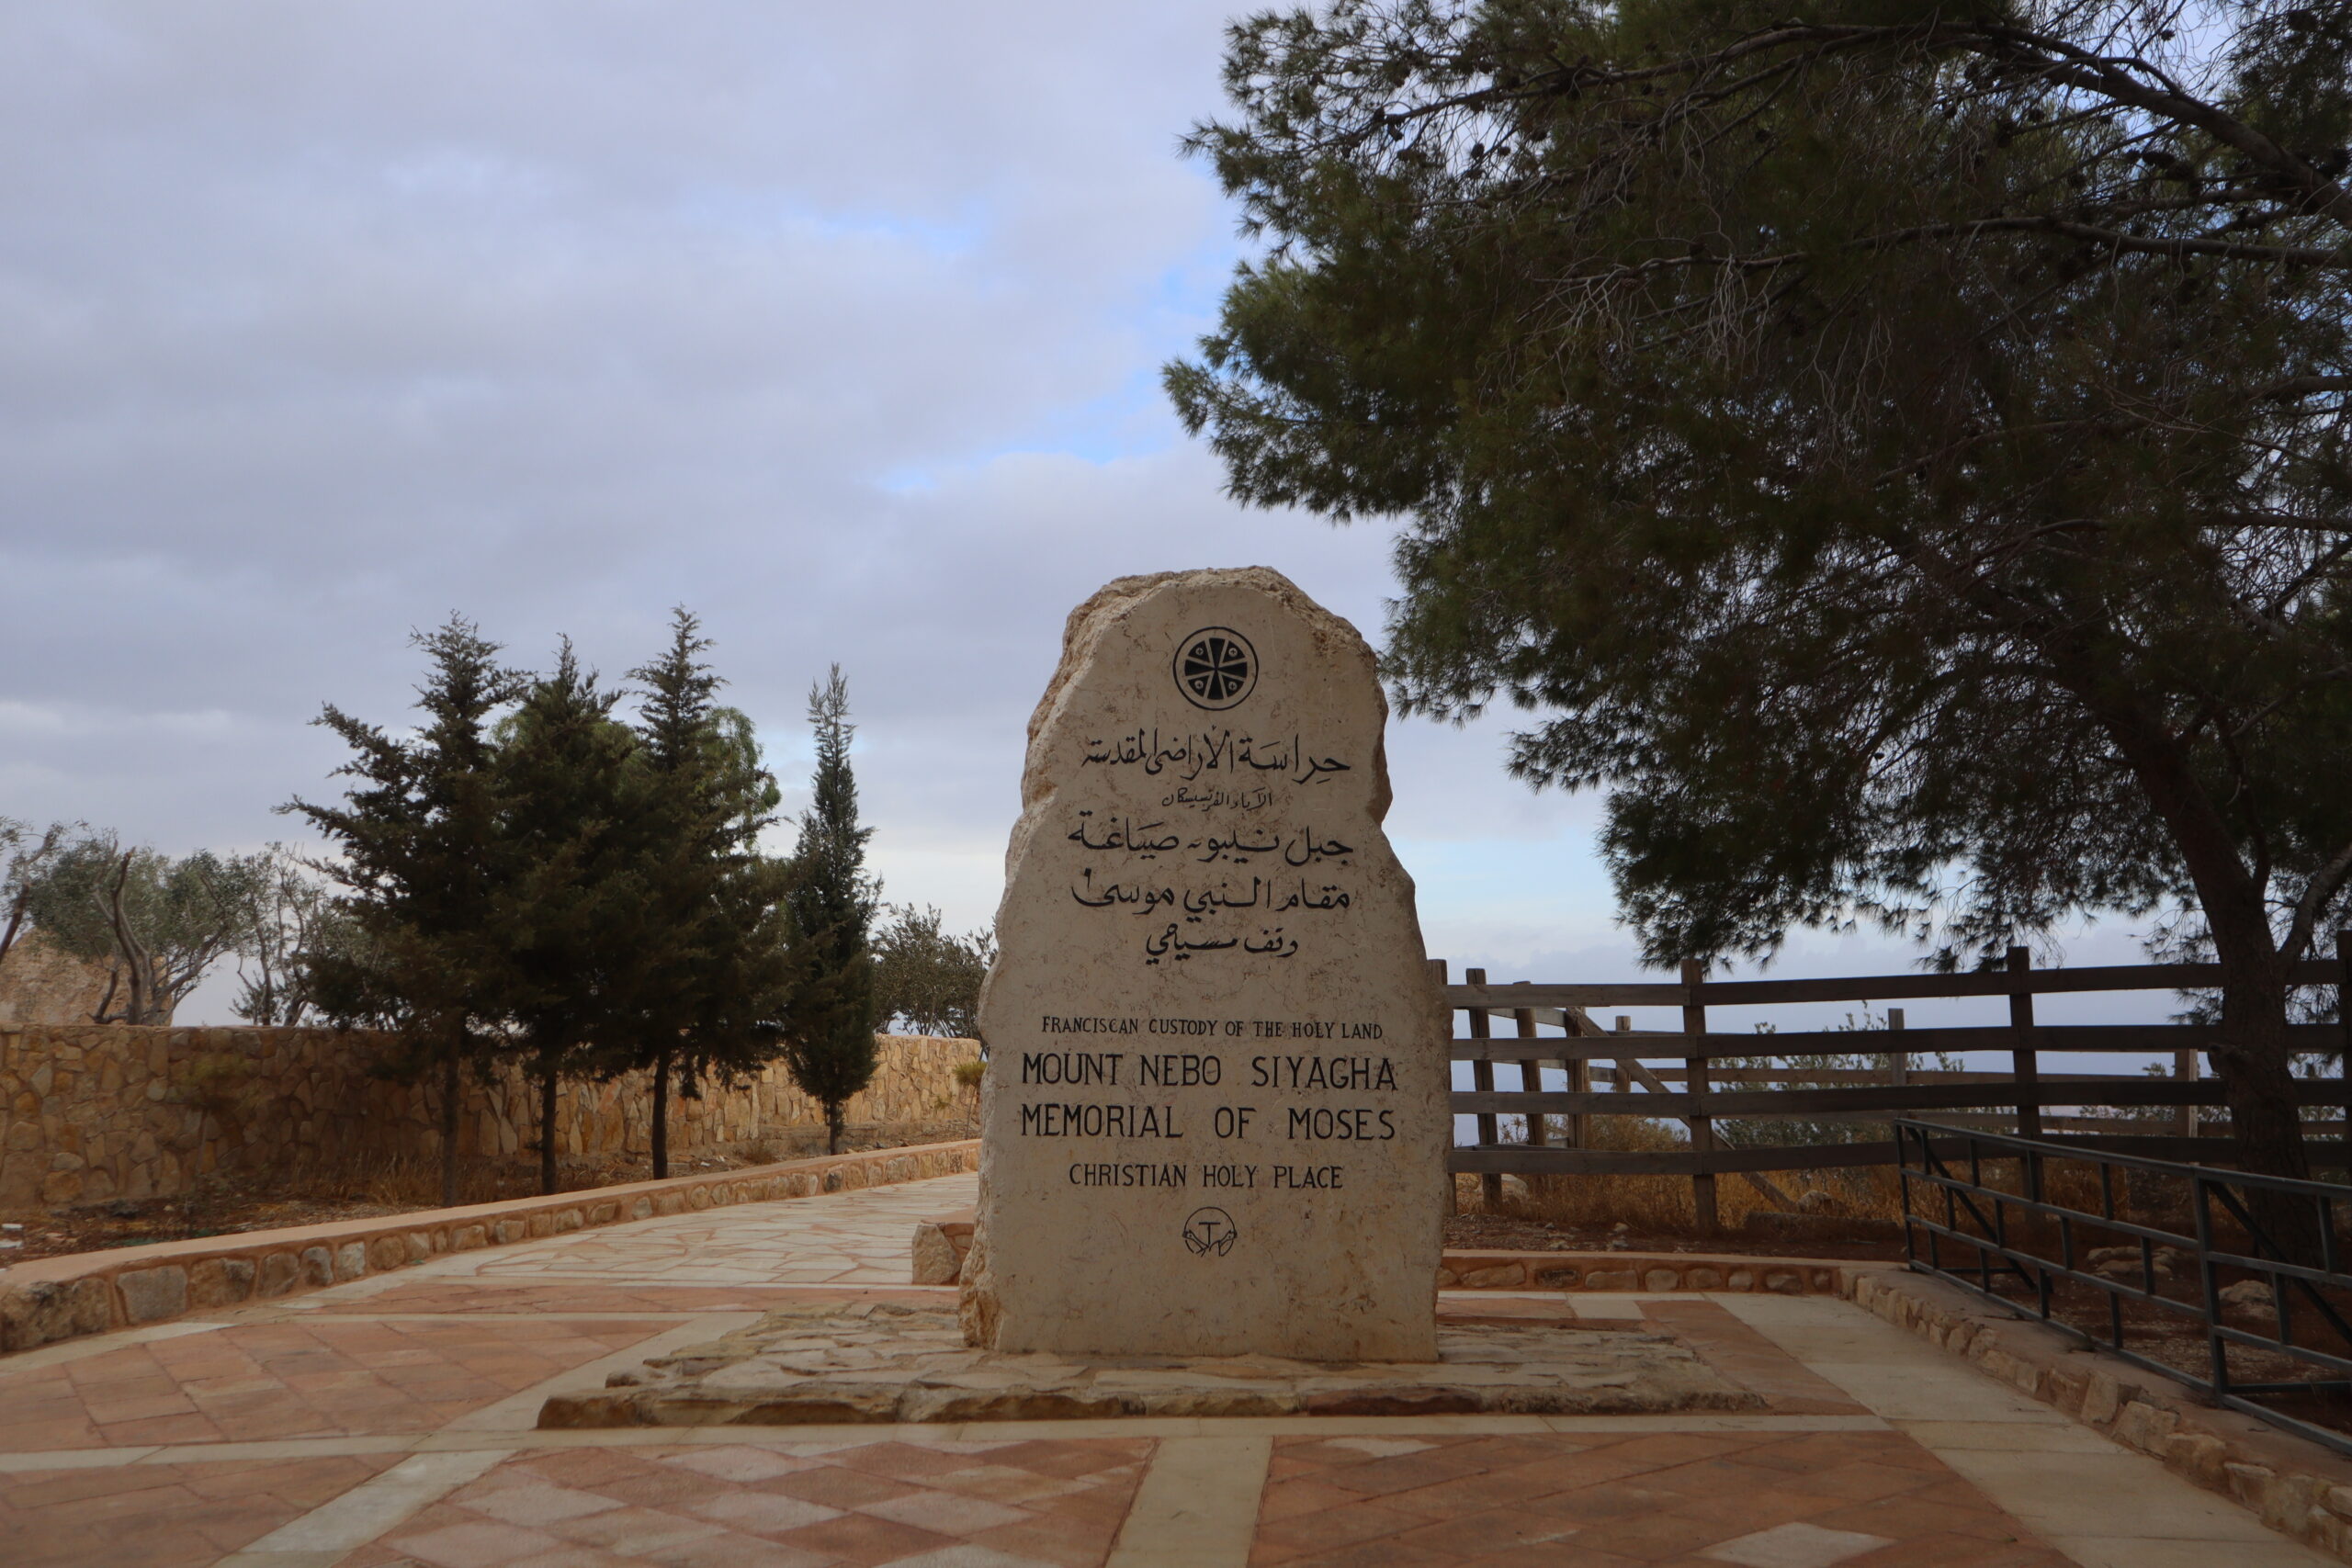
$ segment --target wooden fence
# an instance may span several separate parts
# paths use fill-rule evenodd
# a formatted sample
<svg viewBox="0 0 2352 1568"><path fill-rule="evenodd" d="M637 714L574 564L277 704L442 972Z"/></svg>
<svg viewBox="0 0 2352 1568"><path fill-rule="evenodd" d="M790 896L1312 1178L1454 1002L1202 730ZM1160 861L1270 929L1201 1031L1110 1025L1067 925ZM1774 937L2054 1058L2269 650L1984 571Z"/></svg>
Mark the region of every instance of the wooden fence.
<svg viewBox="0 0 2352 1568"><path fill-rule="evenodd" d="M2035 969L2022 947L2010 949L2005 969L1987 973L1709 982L1693 964L1674 983L1490 985L1476 968L1448 985L1444 960L1431 963L1451 1010L1467 1017L1467 1034L1452 1039L1452 1058L1472 1064L1473 1089L1451 1094L1453 1113L1476 1117L1477 1142L1452 1150L1450 1169L1481 1174L1492 1202L1503 1175L1690 1175L1701 1229L1716 1228L1715 1178L1737 1174L1781 1207L1788 1200L1762 1173L1895 1164L1893 1140L1731 1147L1718 1137L1716 1122L1727 1119L1868 1123L1930 1112L1942 1122L2162 1159L2228 1164L2228 1142L2198 1134L2199 1110L2222 1103L2219 1081L2199 1072L2199 1055L2216 1032L2206 1025L2048 1025L2034 1020L2037 995L2219 987L2219 965L2196 964ZM2005 997L2007 1024L1905 1029L1903 1009L1889 1008L1889 1031L1710 1032L1709 1007ZM1689 1132L1685 1149L1634 1152L1587 1147L1591 1117L1616 1115L1679 1122ZM2328 1111L2306 1129L2334 1134L2312 1148L2315 1165L2346 1168L2347 1087L2341 1077L2298 1080L2298 1103ZM2173 1075L2041 1073L2042 1052L2150 1054L2172 1061ZM1802 1065L1716 1071L1710 1064L1724 1057L1781 1059L1827 1055L1885 1055L1885 1069L1827 1069ZM2169 1133L2115 1132L2115 1118L2044 1114L2044 1107L2172 1110ZM2338 935L2335 958L2296 964L2292 985L2334 987L2340 998L2352 971L2352 932ZM1623 1016L1606 1030L1592 1016L1597 1008L1678 1007L1679 1031L1633 1031ZM1914 1056L1987 1051L2007 1053L2008 1072L1914 1070ZM2346 1047L2352 1007L2337 1008L2346 1023L2291 1026L2297 1049L2330 1055ZM1498 1089L1496 1064L1516 1067L1517 1088ZM1542 1088L1544 1068L1565 1070L1566 1090ZM1522 1141L1503 1142L1502 1118L1520 1118Z"/></svg>

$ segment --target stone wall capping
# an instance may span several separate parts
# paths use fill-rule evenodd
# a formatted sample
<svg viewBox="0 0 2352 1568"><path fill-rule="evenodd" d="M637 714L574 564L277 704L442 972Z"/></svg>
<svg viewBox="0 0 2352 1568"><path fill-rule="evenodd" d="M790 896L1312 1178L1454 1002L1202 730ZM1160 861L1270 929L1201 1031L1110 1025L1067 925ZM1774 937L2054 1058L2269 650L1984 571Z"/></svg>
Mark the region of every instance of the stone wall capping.
<svg viewBox="0 0 2352 1568"><path fill-rule="evenodd" d="M184 1313L282 1296L410 1266L435 1256L643 1217L639 1211L673 1213L720 1203L775 1201L969 1171L978 1165L977 1139L826 1156L493 1202L37 1258L0 1269L0 1354L80 1336L167 1320Z"/></svg>
<svg viewBox="0 0 2352 1568"><path fill-rule="evenodd" d="M2191 1483L2245 1506L2273 1529L2346 1562L2352 1562L2352 1459L2237 1412L2206 1406L2188 1387L2094 1349L2037 1322L2012 1317L1951 1285L1901 1267L1841 1265L1844 1295L1877 1316L1976 1364L1979 1369L2114 1440L2150 1456Z"/></svg>

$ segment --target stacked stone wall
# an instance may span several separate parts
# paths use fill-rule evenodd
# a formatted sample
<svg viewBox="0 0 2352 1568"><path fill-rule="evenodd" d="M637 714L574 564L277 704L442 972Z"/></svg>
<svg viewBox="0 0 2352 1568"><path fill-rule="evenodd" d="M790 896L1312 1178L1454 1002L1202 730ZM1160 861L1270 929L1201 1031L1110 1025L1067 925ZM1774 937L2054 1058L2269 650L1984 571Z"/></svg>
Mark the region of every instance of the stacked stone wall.
<svg viewBox="0 0 2352 1568"><path fill-rule="evenodd" d="M386 1035L321 1029L205 1028L0 1024L0 1212L178 1195L211 1173L277 1177L396 1157L439 1159L437 1091L392 1082L376 1070L391 1045ZM973 1096L955 1081L956 1066L978 1056L971 1040L883 1035L875 1081L845 1108L852 1127L894 1138L957 1134L973 1114ZM779 1065L736 1089L707 1088L698 1100L672 1095L671 1147L677 1155L767 1145L777 1156L821 1149L822 1110L796 1089ZM573 1158L643 1154L650 1146L650 1086L643 1073L604 1083L565 1083L558 1104L558 1154ZM536 1090L511 1066L487 1082L468 1080L462 1088L458 1143L461 1157L513 1158L536 1149Z"/></svg>

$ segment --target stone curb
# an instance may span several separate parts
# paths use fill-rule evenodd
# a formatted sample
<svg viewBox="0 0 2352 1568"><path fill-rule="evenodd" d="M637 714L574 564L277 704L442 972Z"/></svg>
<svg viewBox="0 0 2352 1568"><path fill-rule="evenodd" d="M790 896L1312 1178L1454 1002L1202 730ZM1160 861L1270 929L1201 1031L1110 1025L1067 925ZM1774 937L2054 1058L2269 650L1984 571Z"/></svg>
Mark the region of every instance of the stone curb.
<svg viewBox="0 0 2352 1568"><path fill-rule="evenodd" d="M2203 1405L2187 1387L2086 1348L2038 1323L2009 1318L1947 1283L1895 1268L1848 1267L1844 1271L1846 1297L1885 1320L1976 1364L1980 1370L2116 1441L2156 1459L2177 1475L2250 1509L2270 1529L2352 1563L2352 1461L2245 1416Z"/></svg>
<svg viewBox="0 0 2352 1568"><path fill-rule="evenodd" d="M1840 1295L1842 1264L1826 1260L1741 1255L1669 1254L1448 1249L1442 1255L1437 1283L1441 1290L1553 1290L1569 1292L1664 1293L1673 1292Z"/></svg>
<svg viewBox="0 0 2352 1568"><path fill-rule="evenodd" d="M977 1168L978 1141L969 1140L786 1162L738 1170L309 1226L234 1234L31 1260L0 1270L0 1354L79 1337L165 1321L188 1312L275 1299L415 1264L444 1254L523 1242L561 1233L736 1203L783 1200L959 1173Z"/></svg>
<svg viewBox="0 0 2352 1568"><path fill-rule="evenodd" d="M1443 1322L1440 1362L1315 1361L1263 1354L1119 1356L983 1351L966 1345L955 1307L935 1298L926 1303L794 1305L707 1343L679 1347L633 1370L610 1372L603 1389L554 1393L540 1407L540 1429L624 1427L1351 1416L1658 1416L1693 1412L1762 1414L1772 1408L1765 1396L1729 1379L1690 1346L1651 1325L1613 1325L1634 1332L1564 1335L1565 1316L1507 1314Z"/></svg>
<svg viewBox="0 0 2352 1568"><path fill-rule="evenodd" d="M1606 1292L1714 1292L1843 1295L1842 1264L1817 1259L1726 1255L1453 1249L1442 1252L1437 1284L1441 1290L1535 1290ZM973 1223L969 1210L917 1222L912 1246L912 1284L948 1285L956 1283L971 1244Z"/></svg>

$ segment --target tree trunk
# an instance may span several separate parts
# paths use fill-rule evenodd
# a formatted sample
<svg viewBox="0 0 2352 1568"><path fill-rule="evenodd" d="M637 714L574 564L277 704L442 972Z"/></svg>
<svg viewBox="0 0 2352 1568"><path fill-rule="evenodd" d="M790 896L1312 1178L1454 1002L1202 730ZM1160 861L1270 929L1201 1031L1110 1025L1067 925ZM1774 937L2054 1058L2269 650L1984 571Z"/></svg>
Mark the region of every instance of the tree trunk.
<svg viewBox="0 0 2352 1568"><path fill-rule="evenodd" d="M542 1195L551 1195L557 1191L556 1122L559 1077L553 1055L543 1052L539 1060L540 1096L539 1115L540 1189Z"/></svg>
<svg viewBox="0 0 2352 1568"><path fill-rule="evenodd" d="M839 1100L827 1100L824 1105L828 1134L828 1155L838 1155L841 1151L841 1144L844 1127L843 1102Z"/></svg>
<svg viewBox="0 0 2352 1568"><path fill-rule="evenodd" d="M150 1023L151 1000L149 995L153 976L148 952L130 930L123 902L123 894L134 852L124 852L103 908L107 916L112 935L123 963L128 987L125 1021L133 1027Z"/></svg>
<svg viewBox="0 0 2352 1568"><path fill-rule="evenodd" d="M456 1207L458 1201L458 1138L460 1063L453 1044L443 1065L440 1115L442 1144L442 1207Z"/></svg>
<svg viewBox="0 0 2352 1568"><path fill-rule="evenodd" d="M654 1071L651 1138L652 1173L655 1179L665 1179L669 1174L669 1157L667 1130L668 1093L674 1046L665 1042L657 1051Z"/></svg>
<svg viewBox="0 0 2352 1568"><path fill-rule="evenodd" d="M6 923L0 930L0 962L4 962L14 944L21 928L30 896L30 884L28 883L12 900Z"/></svg>
<svg viewBox="0 0 2352 1568"><path fill-rule="evenodd" d="M2232 1119L2233 1145L2242 1169L2269 1175L2309 1180L2307 1151L2299 1123L2282 986L2250 994L2251 987L2230 987L2223 998L2222 1053L2218 1061L2224 1100Z"/></svg>
<svg viewBox="0 0 2352 1568"><path fill-rule="evenodd" d="M2225 943L2216 929L2216 948L2224 972L2221 1050L2214 1057L2230 1118L2233 1149L2240 1170L2301 1180L2310 1179L2310 1166L2296 1104L2287 1011L2286 965L2266 938L2257 954L2244 951L2250 943ZM2316 1213L2310 1201L2255 1188L2245 1194L2249 1213L2290 1261L2317 1263L2320 1251Z"/></svg>

